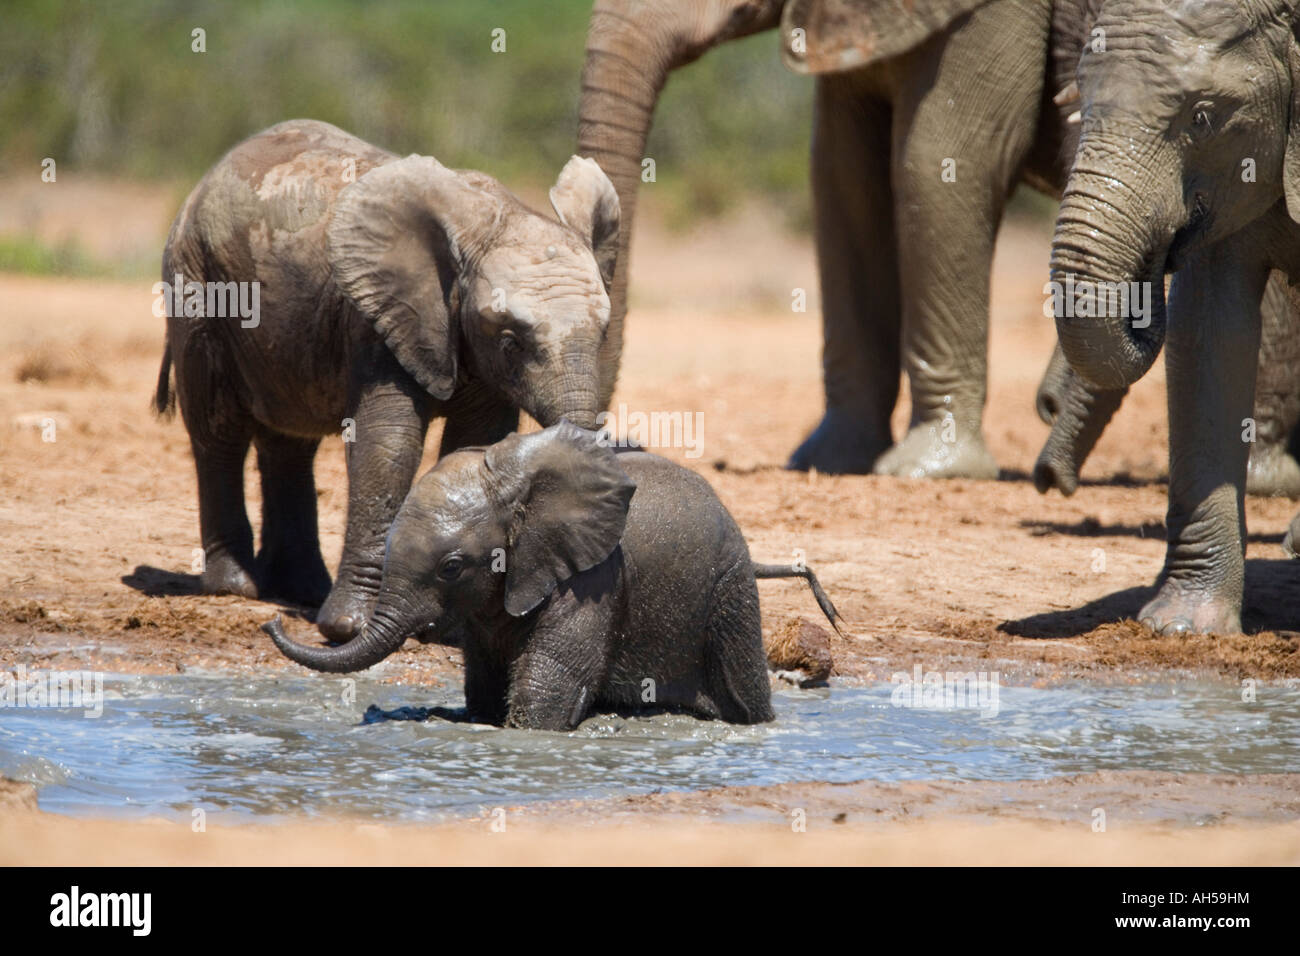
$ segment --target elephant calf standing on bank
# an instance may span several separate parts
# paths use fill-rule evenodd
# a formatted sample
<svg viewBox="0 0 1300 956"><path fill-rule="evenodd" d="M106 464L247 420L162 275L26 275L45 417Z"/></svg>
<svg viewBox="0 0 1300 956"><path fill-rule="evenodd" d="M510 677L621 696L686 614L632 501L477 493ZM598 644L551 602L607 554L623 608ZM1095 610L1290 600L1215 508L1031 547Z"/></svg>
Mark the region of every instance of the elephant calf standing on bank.
<svg viewBox="0 0 1300 956"><path fill-rule="evenodd" d="M237 145L198 183L173 223L163 258L163 280L185 288L185 309L168 308L166 345L155 402L160 413L172 407L170 368L197 467L206 592L279 597L321 607L316 623L330 639L348 640L361 630L380 580L385 535L414 478L431 418L446 416L441 451L496 441L516 428L521 407L545 426L563 419L593 427L598 409L598 353L610 318L608 293L618 249L619 203L612 185L593 160L571 158L549 195L559 223L531 211L490 176L446 168L429 156L398 158L326 123L295 119L275 126ZM327 434L343 434L348 454L349 497L343 554L333 590L319 550L313 460L319 441ZM260 314L230 318L202 315L189 293L247 282L255 291ZM244 503L243 463L250 443L256 445L263 497L262 548L256 557Z"/></svg>
<svg viewBox="0 0 1300 956"><path fill-rule="evenodd" d="M703 478L664 459L638 450L617 454L596 435L565 422L539 433L510 437L487 449L465 449L445 458L416 483L391 529L378 601L362 636L339 648L303 646L287 638L278 618L264 626L282 652L296 662L324 672L350 672L374 666L398 649L408 637L431 625L437 637L465 624L465 692L468 715L478 721L539 729L570 730L598 706L619 710L680 710L741 724L773 719L755 577L804 576L833 625L839 617L809 570L753 565L741 531Z"/></svg>

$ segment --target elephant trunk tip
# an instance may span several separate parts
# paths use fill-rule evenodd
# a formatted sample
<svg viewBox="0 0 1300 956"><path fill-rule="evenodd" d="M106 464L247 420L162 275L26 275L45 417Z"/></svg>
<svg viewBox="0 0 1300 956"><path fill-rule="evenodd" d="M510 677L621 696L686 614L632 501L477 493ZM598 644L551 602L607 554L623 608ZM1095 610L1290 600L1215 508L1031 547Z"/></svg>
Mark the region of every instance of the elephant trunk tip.
<svg viewBox="0 0 1300 956"><path fill-rule="evenodd" d="M597 416L595 412L584 412L577 414L569 414L563 417L573 424L581 428L591 431L597 430L598 424L596 420Z"/></svg>
<svg viewBox="0 0 1300 956"><path fill-rule="evenodd" d="M273 619L262 624L259 628L270 637L280 651L292 659L294 658L294 651L299 645L289 637L285 631L281 615L277 614Z"/></svg>
<svg viewBox="0 0 1300 956"><path fill-rule="evenodd" d="M1047 494L1053 487L1060 491L1064 497L1071 497L1077 489L1079 480L1076 470L1046 456L1042 456L1035 464L1032 475L1035 487L1039 494Z"/></svg>

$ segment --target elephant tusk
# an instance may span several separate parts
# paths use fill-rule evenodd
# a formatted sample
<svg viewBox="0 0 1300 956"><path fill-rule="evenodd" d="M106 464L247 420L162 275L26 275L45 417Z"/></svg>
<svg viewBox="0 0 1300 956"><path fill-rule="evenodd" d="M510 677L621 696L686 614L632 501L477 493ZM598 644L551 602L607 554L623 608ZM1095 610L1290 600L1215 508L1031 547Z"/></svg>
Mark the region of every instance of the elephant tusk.
<svg viewBox="0 0 1300 956"><path fill-rule="evenodd" d="M1054 104L1059 107L1076 102L1080 99L1080 93L1078 85L1076 81L1072 81L1071 83L1059 91L1053 99Z"/></svg>
<svg viewBox="0 0 1300 956"><path fill-rule="evenodd" d="M1066 122L1069 125L1081 125L1082 117L1081 111L1075 111L1067 117Z"/></svg>

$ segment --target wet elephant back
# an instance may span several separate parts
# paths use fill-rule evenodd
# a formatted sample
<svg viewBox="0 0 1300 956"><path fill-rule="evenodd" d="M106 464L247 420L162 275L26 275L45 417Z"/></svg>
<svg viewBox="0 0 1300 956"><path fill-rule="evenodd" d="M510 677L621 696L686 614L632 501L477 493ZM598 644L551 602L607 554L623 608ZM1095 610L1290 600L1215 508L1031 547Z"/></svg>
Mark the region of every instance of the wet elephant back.
<svg viewBox="0 0 1300 956"><path fill-rule="evenodd" d="M616 665L630 679L653 675L659 683L693 684L704 671L704 626L715 583L739 561L749 562L748 550L739 528L703 478L662 458L645 453L631 452L619 455L620 464L637 484L622 544L626 563L630 625ZM652 648L675 647L674 660L664 660ZM688 654L681 651L690 645L695 649Z"/></svg>
<svg viewBox="0 0 1300 956"><path fill-rule="evenodd" d="M227 373L254 417L273 428L294 433L314 434L339 428L345 402L349 356L359 342L370 336L369 327L344 305L331 283L325 232L338 193L371 169L396 157L325 123L297 120L276 125L236 146L204 177L172 230L180 248L174 257L190 281L246 283L258 278L256 326L242 316L205 318L204 333L223 344L231 360Z"/></svg>

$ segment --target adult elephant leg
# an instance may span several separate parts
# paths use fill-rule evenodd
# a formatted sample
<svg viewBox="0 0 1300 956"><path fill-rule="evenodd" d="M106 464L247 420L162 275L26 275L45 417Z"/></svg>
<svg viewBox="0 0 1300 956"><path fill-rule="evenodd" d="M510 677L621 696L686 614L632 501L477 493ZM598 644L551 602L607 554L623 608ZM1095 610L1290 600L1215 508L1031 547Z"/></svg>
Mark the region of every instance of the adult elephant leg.
<svg viewBox="0 0 1300 956"><path fill-rule="evenodd" d="M334 586L317 614L317 627L332 641L347 641L360 633L370 613L381 582L386 535L412 483L421 460L433 399L401 369L388 351L377 347L355 363L354 380L362 370L373 377L355 388L348 404L355 422L354 440L346 444L349 493L344 548Z"/></svg>
<svg viewBox="0 0 1300 956"><path fill-rule="evenodd" d="M439 458L460 448L491 445L519 429L520 413L508 400L484 384L471 383L459 389L446 404L446 418L440 443Z"/></svg>
<svg viewBox="0 0 1300 956"><path fill-rule="evenodd" d="M823 319L823 372L826 408L822 421L793 454L787 467L833 473L869 473L876 459L891 444L890 419L898 395L900 300L889 163L891 114L888 104L861 91L861 77L850 74L821 77L817 83L811 169Z"/></svg>
<svg viewBox="0 0 1300 956"><path fill-rule="evenodd" d="M1255 400L1256 441L1251 447L1247 480L1247 494L1266 496L1300 497L1300 468L1291 451L1293 437L1300 419L1300 326L1300 305L1288 291L1284 276L1276 271L1271 276L1261 309L1262 327Z"/></svg>
<svg viewBox="0 0 1300 956"><path fill-rule="evenodd" d="M1268 278L1266 268L1233 252L1235 237L1194 257L1175 275L1170 292L1166 360L1170 438L1170 471L1167 556L1156 597L1140 611L1139 620L1159 633L1234 633L1240 631L1245 539L1244 493L1249 445L1242 440L1242 420L1251 415L1260 338L1259 304Z"/></svg>
<svg viewBox="0 0 1300 956"><path fill-rule="evenodd" d="M1283 551L1292 558L1300 558L1300 514L1297 514L1292 520L1284 537L1282 544Z"/></svg>
<svg viewBox="0 0 1300 956"><path fill-rule="evenodd" d="M912 412L908 434L876 462L875 472L900 476L996 478L997 467L985 444L980 425L986 397L989 285L994 239L1006 199L1033 142L1042 91L1049 13L1048 5L1027 0L1007 0L980 8L952 33L929 40L895 65L902 80L895 99L893 176L903 300L902 355L911 388Z"/></svg>
<svg viewBox="0 0 1300 956"><path fill-rule="evenodd" d="M319 606L329 594L331 583L319 547L316 490L313 467L319 440L283 435L262 428L254 438L262 491L262 523L261 548L257 558L258 574L263 597L277 597L313 607Z"/></svg>

